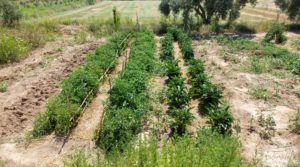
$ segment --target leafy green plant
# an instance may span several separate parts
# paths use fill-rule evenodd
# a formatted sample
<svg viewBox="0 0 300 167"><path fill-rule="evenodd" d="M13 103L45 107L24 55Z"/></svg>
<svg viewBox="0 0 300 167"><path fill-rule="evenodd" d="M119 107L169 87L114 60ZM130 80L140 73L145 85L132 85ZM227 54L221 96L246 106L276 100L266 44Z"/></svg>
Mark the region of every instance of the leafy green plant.
<svg viewBox="0 0 300 167"><path fill-rule="evenodd" d="M195 78L200 74L204 73L205 71L205 69L204 64L202 60L193 60L189 62L189 64L188 73L191 78Z"/></svg>
<svg viewBox="0 0 300 167"><path fill-rule="evenodd" d="M173 35L171 33L167 33L161 40L161 48L160 59L165 60L172 60L174 59L173 54L174 50L173 45Z"/></svg>
<svg viewBox="0 0 300 167"><path fill-rule="evenodd" d="M267 117L262 113L261 112L258 116L258 121L259 125L263 128L260 132L259 134L261 138L265 139L265 140L269 139L273 136L275 135L275 128L276 124L274 118L273 119L272 115L268 115Z"/></svg>
<svg viewBox="0 0 300 167"><path fill-rule="evenodd" d="M13 62L18 61L25 56L25 55L28 50L28 46L27 42L26 42L21 39L15 37L9 36L5 34L1 34L3 35L0 35L0 64Z"/></svg>
<svg viewBox="0 0 300 167"><path fill-rule="evenodd" d="M290 128L292 131L293 132L299 134L300 134L300 109L295 116L295 117L296 118L292 119L291 123L292 122L290 126Z"/></svg>
<svg viewBox="0 0 300 167"><path fill-rule="evenodd" d="M103 123L103 126L96 131L95 139L96 145L108 152L114 150L124 150L125 146L132 140L139 131L141 124L141 120L143 116L149 109L149 98L146 93L150 79L150 75L152 74L155 63L154 64L155 43L153 34L148 31L143 31L138 33L132 46L130 57L127 66L120 77L116 79L113 86L109 92L109 101Z"/></svg>
<svg viewBox="0 0 300 167"><path fill-rule="evenodd" d="M201 88L201 103L199 105L200 109L208 111L211 109L218 108L218 107L223 96L221 91L218 86L215 85L211 83L207 82L208 83L204 83Z"/></svg>
<svg viewBox="0 0 300 167"><path fill-rule="evenodd" d="M224 135L225 134L229 134L231 131L232 124L234 120L234 119L229 110L229 106L226 106L222 108L210 108L208 114L209 112L209 119L208 123L211 124L212 130L219 133Z"/></svg>
<svg viewBox="0 0 300 167"><path fill-rule="evenodd" d="M285 29L284 25L278 23L274 23L271 27L266 35L263 40L263 42L267 42L268 43L272 41L272 39L273 41L274 39L276 44L280 44L285 42L287 41L287 37L284 35L285 31Z"/></svg>
<svg viewBox="0 0 300 167"><path fill-rule="evenodd" d="M2 92L2 93L7 91L8 86L9 86L7 81L0 81L0 92Z"/></svg>
<svg viewBox="0 0 300 167"><path fill-rule="evenodd" d="M14 1L5 0L1 0L0 3L0 16L2 16L3 22L4 25L8 26L12 26L19 22L20 18L21 20L22 15L20 11L18 6L17 5Z"/></svg>
<svg viewBox="0 0 300 167"><path fill-rule="evenodd" d="M97 88L98 88L99 84L98 80L96 75L90 73L82 68L79 68L72 73L71 73L69 77L65 79L62 83L62 95L66 97L67 99L76 104L81 104L89 93L91 91L92 91L94 96ZM92 97L93 96L89 97L92 98Z"/></svg>
<svg viewBox="0 0 300 167"><path fill-rule="evenodd" d="M175 77L180 77L181 75L181 70L179 66L178 67L178 62L180 61L176 60L176 61L175 60L171 61L167 61L166 63L166 67L167 71L166 71L168 78L169 79L165 82L168 83Z"/></svg>
<svg viewBox="0 0 300 167"><path fill-rule="evenodd" d="M169 109L171 110L174 109L182 109L189 105L190 98L188 92L184 84L184 79L178 77L174 77L168 84L168 88L167 93Z"/></svg>

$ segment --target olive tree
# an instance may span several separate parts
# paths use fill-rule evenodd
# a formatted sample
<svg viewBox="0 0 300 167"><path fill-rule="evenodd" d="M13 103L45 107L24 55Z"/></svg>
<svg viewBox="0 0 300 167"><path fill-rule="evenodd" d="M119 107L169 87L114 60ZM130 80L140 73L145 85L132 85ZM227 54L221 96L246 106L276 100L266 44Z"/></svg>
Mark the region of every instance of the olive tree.
<svg viewBox="0 0 300 167"><path fill-rule="evenodd" d="M182 11L183 15L183 19L189 15L193 12L202 19L203 23L206 24L210 24L213 18L214 19L218 20L220 19L225 20L232 21L238 18L240 14L240 10L244 7L245 7L247 3L255 4L257 0L162 0L160 5L159 8L162 14L166 15L164 16L169 16L172 11L174 15Z"/></svg>
<svg viewBox="0 0 300 167"><path fill-rule="evenodd" d="M284 12L288 14L289 18L292 20L299 19L300 13L300 0L275 0L275 4Z"/></svg>

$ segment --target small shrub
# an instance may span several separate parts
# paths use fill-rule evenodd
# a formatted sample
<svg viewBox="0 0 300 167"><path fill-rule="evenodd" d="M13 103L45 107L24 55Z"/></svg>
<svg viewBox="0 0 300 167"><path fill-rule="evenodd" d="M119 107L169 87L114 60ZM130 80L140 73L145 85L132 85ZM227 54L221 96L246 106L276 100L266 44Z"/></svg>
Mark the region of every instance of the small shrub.
<svg viewBox="0 0 300 167"><path fill-rule="evenodd" d="M284 25L276 23L274 24L273 24L266 35L263 40L263 42L267 42L268 43L272 41L273 40L275 40L276 45L277 44L281 44L287 41L287 37L284 35L285 31L285 29Z"/></svg>
<svg viewBox="0 0 300 167"><path fill-rule="evenodd" d="M0 3L0 16L2 13L3 23L6 26L13 26L17 23L18 23L22 16L21 12L20 12L19 8L14 1L5 0L1 0Z"/></svg>
<svg viewBox="0 0 300 167"><path fill-rule="evenodd" d="M95 0L86 0L88 5L94 5L95 4Z"/></svg>
<svg viewBox="0 0 300 167"><path fill-rule="evenodd" d="M211 124L212 130L219 133L224 135L225 134L229 134L231 131L232 124L234 120L234 119L229 110L229 106L225 106L227 107L219 108L210 108L209 111L209 119L208 123Z"/></svg>
<svg viewBox="0 0 300 167"><path fill-rule="evenodd" d="M259 125L263 128L260 132L259 134L261 138L267 140L271 138L271 137L275 135L275 128L276 124L274 118L273 119L272 115L268 115L266 118L261 112L258 117L258 121Z"/></svg>
<svg viewBox="0 0 300 167"><path fill-rule="evenodd" d="M174 48L173 47L173 38L172 34L168 33L163 37L165 38L162 38L160 43L162 48L161 47L160 59L165 60L171 60L175 59L173 57Z"/></svg>
<svg viewBox="0 0 300 167"><path fill-rule="evenodd" d="M167 62L166 63L166 67L167 71L166 71L168 78L169 79L165 82L168 83L175 77L180 77L181 75L181 70L179 66L178 65L178 61L169 61Z"/></svg>
<svg viewBox="0 0 300 167"><path fill-rule="evenodd" d="M295 116L296 117L292 120L292 124L290 126L290 130L291 128L292 132L299 134L300 134L300 109Z"/></svg>
<svg viewBox="0 0 300 167"><path fill-rule="evenodd" d="M140 125L140 117L135 113L139 111L132 111L132 109L128 108L115 109L111 108L106 113L102 128L96 137L96 144L100 146L103 149L107 151L111 151L113 149L122 149L127 143L129 141L133 139L134 135L141 126Z"/></svg>
<svg viewBox="0 0 300 167"><path fill-rule="evenodd" d="M22 58L23 58L26 53L28 50L28 43L18 38L6 35L7 34L3 34L1 35L0 36L0 64L13 62L18 61Z"/></svg>
<svg viewBox="0 0 300 167"><path fill-rule="evenodd" d="M2 93L7 91L8 86L9 86L7 81L0 81L0 92L2 92Z"/></svg>
<svg viewBox="0 0 300 167"><path fill-rule="evenodd" d="M207 82L208 83L204 83L201 88L201 103L199 105L200 109L207 111L209 111L212 107L212 109L217 108L218 108L218 104L219 105L222 98L223 97L222 92L219 87L211 83Z"/></svg>
<svg viewBox="0 0 300 167"><path fill-rule="evenodd" d="M189 109L173 109L169 111L170 113L170 114L174 120L174 121L171 126L173 130L176 134L181 135L181 136L186 133L186 131L187 125L191 124L193 117Z"/></svg>

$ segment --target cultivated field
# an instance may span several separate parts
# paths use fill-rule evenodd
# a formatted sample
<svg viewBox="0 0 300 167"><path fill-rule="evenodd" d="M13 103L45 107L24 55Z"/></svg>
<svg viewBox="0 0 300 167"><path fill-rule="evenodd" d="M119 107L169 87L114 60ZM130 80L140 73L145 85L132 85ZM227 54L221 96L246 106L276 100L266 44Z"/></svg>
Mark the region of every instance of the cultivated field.
<svg viewBox="0 0 300 167"><path fill-rule="evenodd" d="M190 34L180 28L171 27L162 34L160 22L165 18L158 9L160 1L98 1L93 5L87 5L85 1L75 0L75 2L60 3L53 6L38 6L20 7L24 17L16 27L0 26L0 166L100 166L229 166L270 166L275 167L300 166L300 36L297 31L288 31L286 35L288 39L284 44L265 44L261 43L267 31L275 21L289 25L294 23L276 7L272 0L261 0L255 7L247 6L241 11L241 16L234 24L234 28L226 30L217 35L213 33L210 27L205 25ZM180 25L180 18L170 18L168 24ZM117 15L112 14L115 8Z"/></svg>

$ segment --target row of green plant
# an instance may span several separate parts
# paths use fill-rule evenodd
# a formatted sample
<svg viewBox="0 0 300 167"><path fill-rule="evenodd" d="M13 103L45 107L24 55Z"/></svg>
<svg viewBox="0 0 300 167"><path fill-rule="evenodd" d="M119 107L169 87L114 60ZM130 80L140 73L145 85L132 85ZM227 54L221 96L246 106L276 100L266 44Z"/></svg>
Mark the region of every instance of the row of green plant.
<svg viewBox="0 0 300 167"><path fill-rule="evenodd" d="M209 129L199 129L196 137L188 136L173 138L169 140L165 140L161 146L156 139L148 138L132 144L125 148L123 152L113 152L107 155L104 159L101 155L91 161L91 157L86 156L84 152L80 152L74 155L70 160L65 162L65 167L72 167L76 166L85 167L97 167L101 166L106 167L117 166L128 167L141 167L145 166L150 167L222 167L237 167L244 166L241 155L240 144L236 138L221 135L213 132Z"/></svg>
<svg viewBox="0 0 300 167"><path fill-rule="evenodd" d="M169 110L169 114L173 119L171 126L172 132L178 135L183 135L186 131L187 126L192 122L193 117L190 111L189 107L190 97L187 89L184 82L184 78L182 78L181 70L178 64L178 60L174 60L173 35L172 33L167 33L161 40L161 48L160 59L165 61L166 69L166 74L168 78L166 82L167 84L167 95Z"/></svg>
<svg viewBox="0 0 300 167"><path fill-rule="evenodd" d="M300 75L300 58L299 54L289 52L288 49L278 47L272 43L262 42L260 43L252 41L248 39L242 38L237 38L235 39L230 37L220 36L217 39L221 44L226 45L230 48L232 52L243 51L250 52L251 56L249 60L248 70L255 73L266 73L271 72L275 70L287 70L291 72L296 75Z"/></svg>
<svg viewBox="0 0 300 167"><path fill-rule="evenodd" d="M97 145L104 150L109 152L113 150L121 150L131 141L135 138L135 136L140 130L142 126L141 121L144 115L149 109L150 106L149 101L148 88L151 76L153 72L155 63L154 55L156 48L153 32L148 31L137 32L133 45L132 46L130 56L126 67L118 78L114 81L113 86L108 93L109 93L109 98L105 113L103 122L96 132L95 139L96 145Z"/></svg>
<svg viewBox="0 0 300 167"><path fill-rule="evenodd" d="M61 86L62 90L60 94L54 97L50 101L47 106L46 112L44 112L38 116L34 123L32 134L33 137L39 137L53 132L54 131L56 135L63 136L68 134L71 129L75 124L82 111L83 107L89 103L95 96L100 83L99 78L103 76L106 71L113 69L117 62L117 58L123 50L128 44L128 38L127 40L128 33L120 33L115 35L104 45L97 48L95 54L90 54L87 58L85 64L81 66L69 75L66 79L62 81Z"/></svg>
<svg viewBox="0 0 300 167"><path fill-rule="evenodd" d="M189 66L188 71L189 79L189 83L191 87L189 91L189 96L195 99L199 99L199 111L207 116L211 125L212 129L213 130L223 134L230 132L232 123L233 123L233 118L229 110L229 106L221 106L221 101L223 97L222 92L218 86L210 82L209 78L205 72L205 67L203 61L198 59L198 60L194 58L194 53L192 47L192 41L188 34L177 28L172 27L168 31L173 34L175 40L178 40L179 45L181 49L185 61Z"/></svg>

